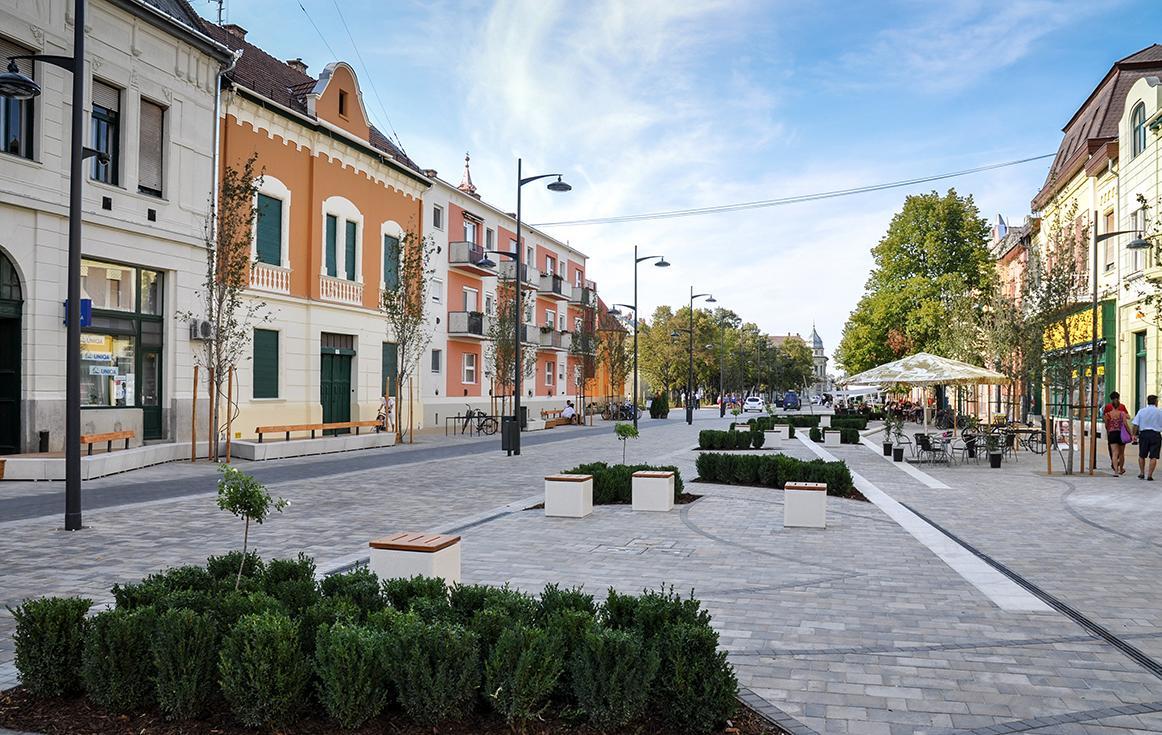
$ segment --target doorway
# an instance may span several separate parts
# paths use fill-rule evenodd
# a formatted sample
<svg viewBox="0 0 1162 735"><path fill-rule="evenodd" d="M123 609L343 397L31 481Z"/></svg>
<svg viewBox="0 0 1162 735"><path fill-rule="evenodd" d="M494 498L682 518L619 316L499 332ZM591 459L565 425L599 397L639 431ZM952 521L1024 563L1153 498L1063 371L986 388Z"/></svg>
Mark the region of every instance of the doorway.
<svg viewBox="0 0 1162 735"><path fill-rule="evenodd" d="M337 423L351 421L352 359L355 355L353 335L344 335L323 333L321 337L320 376L320 397L323 423ZM349 433L349 429L325 431L325 435L345 434Z"/></svg>
<svg viewBox="0 0 1162 735"><path fill-rule="evenodd" d="M18 276L13 265L4 254L0 252L0 455L19 453L20 449L21 418L20 420L22 295Z"/></svg>

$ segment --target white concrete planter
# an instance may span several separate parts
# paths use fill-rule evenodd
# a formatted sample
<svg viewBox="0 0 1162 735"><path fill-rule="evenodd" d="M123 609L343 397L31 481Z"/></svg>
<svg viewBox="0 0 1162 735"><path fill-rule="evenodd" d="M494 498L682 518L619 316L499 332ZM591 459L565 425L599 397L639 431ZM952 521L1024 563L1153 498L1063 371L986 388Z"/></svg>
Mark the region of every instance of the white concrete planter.
<svg viewBox="0 0 1162 735"><path fill-rule="evenodd" d="M542 419L529 418L527 421L525 431L538 431L546 429L546 422Z"/></svg>
<svg viewBox="0 0 1162 735"><path fill-rule="evenodd" d="M837 447L841 445L841 434L839 430L832 430L824 430L824 446Z"/></svg>
<svg viewBox="0 0 1162 735"><path fill-rule="evenodd" d="M826 528L826 508L827 486L823 483L787 483L784 488L785 495L784 510L784 527Z"/></svg>
<svg viewBox="0 0 1162 735"><path fill-rule="evenodd" d="M737 422L733 422L731 425L731 429L737 431L751 431L751 426L745 422L741 423Z"/></svg>
<svg viewBox="0 0 1162 735"><path fill-rule="evenodd" d="M564 474L545 477L545 516L582 518L591 514L593 510L593 479L591 475L577 475Z"/></svg>
<svg viewBox="0 0 1162 735"><path fill-rule="evenodd" d="M788 440L789 427L782 425L775 425L772 429L764 431L764 440L766 445L780 444Z"/></svg>
<svg viewBox="0 0 1162 735"><path fill-rule="evenodd" d="M674 500L675 477L673 471L640 471L634 473L632 477L632 507L634 511L654 511L667 512L673 509Z"/></svg>
<svg viewBox="0 0 1162 735"><path fill-rule="evenodd" d="M825 414L820 416L820 421L819 426L822 430L822 428L830 428L831 424L831 415Z"/></svg>
<svg viewBox="0 0 1162 735"><path fill-rule="evenodd" d="M461 580L460 537L417 533L397 533L370 542L370 570L382 580L420 576L442 578L448 585Z"/></svg>

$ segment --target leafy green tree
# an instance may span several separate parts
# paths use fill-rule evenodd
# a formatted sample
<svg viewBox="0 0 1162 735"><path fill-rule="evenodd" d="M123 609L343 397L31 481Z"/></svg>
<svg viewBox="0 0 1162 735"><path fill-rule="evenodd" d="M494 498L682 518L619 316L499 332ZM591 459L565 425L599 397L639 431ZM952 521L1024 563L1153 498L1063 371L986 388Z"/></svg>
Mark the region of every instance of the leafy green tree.
<svg viewBox="0 0 1162 735"><path fill-rule="evenodd" d="M242 559L236 580L236 590L238 589L247 557L248 536L250 523L262 524L272 510L280 512L290 504L288 500L272 497L265 487L253 477L229 465L220 465L219 469L224 476L217 483L218 494L217 504L220 509L230 512L245 521Z"/></svg>

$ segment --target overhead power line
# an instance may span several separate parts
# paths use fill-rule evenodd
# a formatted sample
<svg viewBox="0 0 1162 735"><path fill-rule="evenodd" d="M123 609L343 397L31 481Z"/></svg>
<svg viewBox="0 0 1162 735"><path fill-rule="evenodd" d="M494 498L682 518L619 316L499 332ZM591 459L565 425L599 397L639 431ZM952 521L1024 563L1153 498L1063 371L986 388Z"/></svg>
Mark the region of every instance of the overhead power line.
<svg viewBox="0 0 1162 735"><path fill-rule="evenodd" d="M320 39L331 55L332 59L337 60L338 56L331 47L326 38L322 33L301 1L298 5L316 32Z"/></svg>
<svg viewBox="0 0 1162 735"><path fill-rule="evenodd" d="M986 165L958 171L865 186L770 199L705 207L586 219L536 223L535 227L560 226L577 226L622 223L708 215L787 205L874 192L957 177L992 170L1019 165L1052 157L1056 154L1046 154L1037 156Z"/></svg>

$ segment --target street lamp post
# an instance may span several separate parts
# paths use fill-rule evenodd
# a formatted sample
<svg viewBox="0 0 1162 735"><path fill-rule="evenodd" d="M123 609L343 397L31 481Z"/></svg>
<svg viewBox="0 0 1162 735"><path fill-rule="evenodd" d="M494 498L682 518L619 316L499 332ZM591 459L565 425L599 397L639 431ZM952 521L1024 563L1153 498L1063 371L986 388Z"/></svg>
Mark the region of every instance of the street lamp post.
<svg viewBox="0 0 1162 735"><path fill-rule="evenodd" d="M689 350L688 377L686 391L686 420L688 425L692 425L693 419L693 395L692 390L693 374L694 336L693 313L693 305L696 298L705 298L707 303L715 303L716 299L709 293L703 293L695 294L691 285L690 289L689 312Z"/></svg>
<svg viewBox="0 0 1162 735"><path fill-rule="evenodd" d="M521 352L523 317L521 284L522 286L522 260L523 244L521 240L521 209L522 205L521 194L524 185L540 179L556 177L556 181L550 182L547 186L548 190L556 192L566 192L571 190L571 186L563 181L561 174L544 174L526 177L522 177L522 159L518 158L517 165L517 198L515 236L516 240L515 254L499 251L489 251L512 258L515 262L514 297L515 326L514 331L514 395L512 425L516 427L509 438L508 455L521 455L520 429L522 364ZM495 266L493 262L485 258L486 267Z"/></svg>
<svg viewBox="0 0 1162 735"><path fill-rule="evenodd" d="M1098 234L1098 212L1094 211L1092 219L1092 277L1091 348L1091 380L1090 399L1092 403L1090 408L1091 424L1091 450L1089 474L1093 476L1096 466L1096 429L1098 398L1096 394L1097 380L1097 358L1098 284L1098 244L1113 237L1130 234L1138 236L1125 246L1131 250L1147 249L1151 247L1138 230L1128 230L1114 231Z"/></svg>
<svg viewBox="0 0 1162 735"><path fill-rule="evenodd" d="M0 94L18 100L32 99L41 93L41 87L32 79L20 73L15 59L27 59L48 63L72 73L69 223L67 266L67 311L65 458L65 530L81 530L82 524L80 462L80 297L82 188L84 159L93 156L104 162L108 161L107 154L85 147L83 141L84 77L82 73L84 56L85 0L74 0L74 33L73 56L41 55L21 55L9 57L7 72L0 75Z"/></svg>
<svg viewBox="0 0 1162 735"><path fill-rule="evenodd" d="M638 257L638 246L634 245L634 297L632 306L634 322L634 338L633 351L634 357L633 394L632 398L633 408L633 424L636 429L638 425L638 410L637 412L639 379L638 362L638 265L642 262L649 260L656 260L655 267L667 267L671 264L662 255Z"/></svg>

